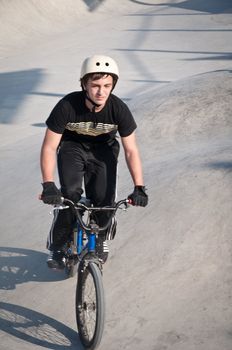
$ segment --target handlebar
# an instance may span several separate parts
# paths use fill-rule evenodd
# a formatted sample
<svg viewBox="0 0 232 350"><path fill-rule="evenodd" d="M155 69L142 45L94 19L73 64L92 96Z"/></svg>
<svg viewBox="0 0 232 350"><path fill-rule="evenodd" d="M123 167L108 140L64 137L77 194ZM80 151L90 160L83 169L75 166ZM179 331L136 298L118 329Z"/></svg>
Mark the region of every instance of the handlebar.
<svg viewBox="0 0 232 350"><path fill-rule="evenodd" d="M83 221L82 216L80 212L86 211L90 214L94 212L101 211L109 211L113 212L113 215L115 215L118 209L126 210L128 206L128 204L132 204L131 200L129 199L124 199L117 202L112 206L107 206L99 207L89 206L83 203L83 201L78 201L80 202L76 203L66 198L62 198L62 204L64 205L58 206L57 206L53 209L65 209L70 207L75 210L75 213L80 224L82 228L86 230L86 231L90 231L93 227L93 224L88 225ZM98 232L103 231L107 229L110 223L111 217L110 217L108 221L103 228L98 226ZM123 204L125 208L120 208Z"/></svg>

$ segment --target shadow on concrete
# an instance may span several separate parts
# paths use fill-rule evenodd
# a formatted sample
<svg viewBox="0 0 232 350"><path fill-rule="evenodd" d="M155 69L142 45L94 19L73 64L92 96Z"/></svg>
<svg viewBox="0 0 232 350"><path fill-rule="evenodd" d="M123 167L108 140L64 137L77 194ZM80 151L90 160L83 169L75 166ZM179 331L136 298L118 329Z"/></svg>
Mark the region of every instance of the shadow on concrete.
<svg viewBox="0 0 232 350"><path fill-rule="evenodd" d="M126 51L131 52L131 51L135 52L139 52L158 53L168 53L173 54L177 53L186 54L192 54L211 55L220 55L231 56L232 53L230 52L226 52L208 51L199 51L187 50L189 51L183 50L168 50L150 49L138 49L140 48L132 49L134 48L123 49L117 48L114 50L119 51Z"/></svg>
<svg viewBox="0 0 232 350"><path fill-rule="evenodd" d="M29 282L51 282L58 281L66 279L64 271L55 271L48 269L46 264L47 254L40 252L32 250L16 248L6 247L0 247L0 289L5 290L11 290L16 289L17 285Z"/></svg>
<svg viewBox="0 0 232 350"><path fill-rule="evenodd" d="M42 128L46 127L46 124L44 123L34 123L30 125L33 125L31 126L40 127L44 127Z"/></svg>
<svg viewBox="0 0 232 350"><path fill-rule="evenodd" d="M204 32L219 32L219 33L223 32L228 33L232 32L232 29L129 29L124 31L133 32L201 32L199 33Z"/></svg>
<svg viewBox="0 0 232 350"><path fill-rule="evenodd" d="M226 54L212 56L206 57L195 58L183 59L185 61L200 61L198 60L204 61L211 60L209 61L218 60L224 60L222 61L228 60L232 60L232 53L224 53Z"/></svg>
<svg viewBox="0 0 232 350"><path fill-rule="evenodd" d="M199 0L187 0L176 4L170 3L165 4L165 5L169 5L171 7L181 8L189 10L191 10L213 14L228 13L232 13L232 5L231 0L219 0L221 1L215 0L203 0L205 1Z"/></svg>
<svg viewBox="0 0 232 350"><path fill-rule="evenodd" d="M28 96L35 95L49 97L63 97L64 94L42 92L38 91L35 91L44 78L45 74L42 69L33 69L29 70L17 71L2 73L0 75L0 124L12 124L15 122L17 113L24 101Z"/></svg>
<svg viewBox="0 0 232 350"><path fill-rule="evenodd" d="M101 4L105 1L103 0L83 0L84 2L87 6L89 11L92 12L98 8L100 4Z"/></svg>
<svg viewBox="0 0 232 350"><path fill-rule="evenodd" d="M198 57L190 58L186 58L186 57L180 60L192 61L190 60L231 60L232 58L232 53L230 52L226 52L200 51L196 51L176 50L169 50L149 49L130 48L124 49L116 48L113 50L123 52L136 52L151 53L155 53L176 54L182 54L197 55L201 55Z"/></svg>
<svg viewBox="0 0 232 350"><path fill-rule="evenodd" d="M25 342L40 346L43 348L55 350L82 350L83 348L79 340L78 333L64 324L52 318L33 310L18 305L2 302L0 302L0 330Z"/></svg>
<svg viewBox="0 0 232 350"><path fill-rule="evenodd" d="M44 74L43 69L33 69L29 70L17 71L12 72L0 73L0 97L1 95L0 104L0 123L5 124L12 124L16 117L16 113L24 101L27 95L31 93L41 82L43 78Z"/></svg>
<svg viewBox="0 0 232 350"><path fill-rule="evenodd" d="M51 93L47 93L36 91L38 92L30 92L30 95L36 95L48 97L63 97L64 95L65 94Z"/></svg>
<svg viewBox="0 0 232 350"><path fill-rule="evenodd" d="M203 0L205 1L199 0L187 0L182 2L176 3L169 2L165 3L155 4L150 1L130 0L132 2L141 5L154 6L152 7L162 6L166 6L185 9L190 10L209 13L210 14L231 13L232 13L232 5L231 0Z"/></svg>
<svg viewBox="0 0 232 350"><path fill-rule="evenodd" d="M156 80L142 79L144 80L140 79L130 79L127 81L132 81L138 83L145 83L158 84L162 83L167 84L165 83L170 83L170 81L164 81L166 80L160 81L161 80Z"/></svg>
<svg viewBox="0 0 232 350"><path fill-rule="evenodd" d="M232 161L219 161L215 162L211 162L205 165L209 168L216 170L222 170L228 172L232 172Z"/></svg>

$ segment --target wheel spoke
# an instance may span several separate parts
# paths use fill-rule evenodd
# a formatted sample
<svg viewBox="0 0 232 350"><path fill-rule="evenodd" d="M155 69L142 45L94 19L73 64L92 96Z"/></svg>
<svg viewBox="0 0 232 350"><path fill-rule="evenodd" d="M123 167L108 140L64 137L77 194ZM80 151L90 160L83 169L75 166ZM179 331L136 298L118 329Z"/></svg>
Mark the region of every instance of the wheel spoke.
<svg viewBox="0 0 232 350"><path fill-rule="evenodd" d="M84 269L79 269L76 299L76 308L77 324L80 338L84 346L96 346L100 342L102 335L104 323L104 295L101 272L96 264L91 263Z"/></svg>

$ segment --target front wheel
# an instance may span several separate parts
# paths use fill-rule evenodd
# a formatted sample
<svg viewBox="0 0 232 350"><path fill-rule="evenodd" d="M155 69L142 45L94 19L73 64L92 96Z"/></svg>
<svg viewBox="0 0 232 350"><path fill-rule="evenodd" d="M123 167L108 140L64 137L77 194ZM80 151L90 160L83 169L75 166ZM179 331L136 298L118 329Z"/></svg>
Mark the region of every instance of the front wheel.
<svg viewBox="0 0 232 350"><path fill-rule="evenodd" d="M84 263L79 265L78 274L78 279L76 291L76 318L79 335L81 341L84 347L91 350L96 349L100 342L102 337L104 325L104 315L105 311L104 298L104 291L103 286L102 275L100 270L96 263L90 261L87 266L84 266Z"/></svg>

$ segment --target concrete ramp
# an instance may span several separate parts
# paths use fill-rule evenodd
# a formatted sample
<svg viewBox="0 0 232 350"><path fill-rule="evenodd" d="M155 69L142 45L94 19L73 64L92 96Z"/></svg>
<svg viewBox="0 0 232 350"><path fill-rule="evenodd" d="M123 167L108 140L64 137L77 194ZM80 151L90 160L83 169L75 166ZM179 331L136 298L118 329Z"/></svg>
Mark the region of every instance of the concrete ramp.
<svg viewBox="0 0 232 350"><path fill-rule="evenodd" d="M64 1L60 0L54 1L31 0L33 1L21 0L12 1L10 5L8 0L1 0L0 5L0 28L1 48L2 54L11 53L21 49L38 45L40 41L47 40L52 35L67 31L79 21L80 21L81 16L88 14L88 9L84 2L71 0Z"/></svg>
<svg viewBox="0 0 232 350"><path fill-rule="evenodd" d="M138 118L140 129L144 137L147 132L154 142L154 150L156 147L155 142L177 145L185 141L203 139L207 140L211 138L217 139L222 136L231 135L232 121L231 122L232 70L228 70L208 72L183 79L182 79L165 86L161 89L147 92L144 97L140 100L134 109Z"/></svg>
<svg viewBox="0 0 232 350"><path fill-rule="evenodd" d="M120 6L115 6L115 0L52 0L42 1L44 0L15 0L10 2L7 0L0 0L0 39L1 57L9 54L14 55L19 51L25 49L32 49L50 40L52 46L52 40L58 35L67 35L67 40L71 33L78 33L79 29L84 25L87 29L92 22L96 20L99 10L103 15L116 14L128 8L127 4L120 4ZM96 17L94 12L97 12Z"/></svg>
<svg viewBox="0 0 232 350"><path fill-rule="evenodd" d="M171 84L139 100L135 108L141 128L139 134L145 165L145 169L150 199L149 207L145 210L133 209L128 212L115 242L118 247L107 271L107 279L110 279L111 291L107 290L109 307L112 319L109 323L109 340L114 334L114 341L120 345L127 343L126 349L172 349L176 350L195 349L229 349L231 345L231 332L230 321L232 314L230 305L231 293L232 246L231 241L232 180L231 137L232 124L231 115L231 71L223 71L204 74ZM127 316L121 318L122 312ZM111 269L115 271L112 276ZM119 341L118 336L124 340Z"/></svg>
<svg viewBox="0 0 232 350"><path fill-rule="evenodd" d="M83 57L98 52L111 55L119 62L121 75L116 93L129 103L138 123L138 139L144 166L145 180L149 195L149 206L145 208L129 208L128 213L120 212L117 236L110 244L110 258L104 269L104 281L106 297L106 324L100 350L232 350L232 336L231 278L232 268L231 220L232 204L232 163L231 44L231 9L229 1L172 0L168 1L107 0L103 1L61 0L0 0L1 75L0 79L1 187L0 290L1 294L0 313L0 346L2 350L35 350L39 349L68 350L82 350L77 334L74 311L76 279L66 279L64 274L57 274L47 269L45 242L52 218L49 214L50 208L36 199L41 190L39 162L39 153L45 129L44 122L56 102L66 93L79 88L79 70ZM121 153L119 173L119 198L126 197L134 188Z"/></svg>

